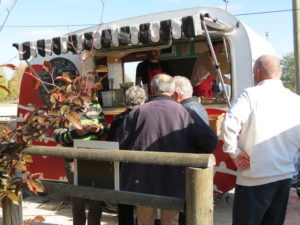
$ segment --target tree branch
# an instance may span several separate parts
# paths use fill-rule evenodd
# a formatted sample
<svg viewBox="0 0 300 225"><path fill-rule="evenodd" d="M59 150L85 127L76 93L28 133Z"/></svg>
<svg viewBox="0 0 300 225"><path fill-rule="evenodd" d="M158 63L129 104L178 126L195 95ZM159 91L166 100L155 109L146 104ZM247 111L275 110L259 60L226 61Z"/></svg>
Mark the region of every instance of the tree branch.
<svg viewBox="0 0 300 225"><path fill-rule="evenodd" d="M7 16L5 18L4 22L3 22L1 27L0 28L0 33L2 31L7 21L10 14L17 2L17 0L15 0L11 8L9 9L7 9ZM1 5L1 0L0 3Z"/></svg>

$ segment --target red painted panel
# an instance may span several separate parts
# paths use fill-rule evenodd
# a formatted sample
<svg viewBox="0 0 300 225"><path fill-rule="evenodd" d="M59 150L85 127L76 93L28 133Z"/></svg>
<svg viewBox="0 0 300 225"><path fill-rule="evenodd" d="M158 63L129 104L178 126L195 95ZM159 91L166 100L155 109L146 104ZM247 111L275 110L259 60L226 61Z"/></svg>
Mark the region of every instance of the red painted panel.
<svg viewBox="0 0 300 225"><path fill-rule="evenodd" d="M18 113L18 118L24 118L25 114L31 111L32 106L36 106L36 107L44 105L40 96L39 89L35 88L37 81L36 79L32 77L32 73L29 68L26 68L25 72L24 72L20 88L20 93ZM64 162L63 158L47 157L37 156L33 156L33 163L28 166L28 170L33 173L40 172L38 173L43 173L43 177L46 179L56 180L60 180L65 177ZM41 138L32 144L38 145L45 146L56 146L57 144L52 138L52 133L51 131L49 137ZM42 70L44 65L33 65L33 67L39 75ZM22 125L22 123L18 123L18 127Z"/></svg>
<svg viewBox="0 0 300 225"><path fill-rule="evenodd" d="M223 152L223 141L219 141L215 150L214 153L213 153L216 159L216 165L214 169L214 189L215 193L219 193L226 192L230 190L235 187L236 181L236 173L237 169L232 160L229 154ZM224 113L226 113L226 111L217 109L206 109L209 115L218 115Z"/></svg>
<svg viewBox="0 0 300 225"><path fill-rule="evenodd" d="M216 163L214 179L214 188L216 193L220 193L228 191L234 187L236 182L236 168L232 160L229 155L223 152L222 148L223 144L220 140L214 153L216 159ZM26 113L30 111L30 104L32 105L39 106L43 105L38 88L35 89L36 80L31 76L27 74L32 72L27 68L24 73L20 89L20 97L19 102L18 117L23 117ZM48 157L34 156L33 158L34 162L29 166L29 171L34 172L32 173L38 172L43 173L45 179L60 180L65 178L64 164L64 160L62 158ZM33 144L39 145L46 146L56 146L57 144L50 135L49 137L43 138ZM220 114L226 111L215 109L207 109L208 115ZM43 67L42 65L32 65L38 74L42 71ZM113 119L113 116L106 116L106 122L110 124ZM21 126L21 123L17 124Z"/></svg>

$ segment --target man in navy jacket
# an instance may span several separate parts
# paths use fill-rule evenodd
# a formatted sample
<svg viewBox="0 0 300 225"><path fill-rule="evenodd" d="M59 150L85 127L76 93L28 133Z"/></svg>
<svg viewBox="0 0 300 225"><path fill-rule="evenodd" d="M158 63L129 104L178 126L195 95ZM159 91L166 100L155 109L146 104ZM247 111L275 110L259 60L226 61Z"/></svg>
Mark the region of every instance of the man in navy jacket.
<svg viewBox="0 0 300 225"><path fill-rule="evenodd" d="M153 77L151 84L153 90L154 96L151 100L130 112L118 130L118 135L120 143L120 149L146 151L169 152L200 153L211 153L214 149L217 143L217 137L207 124L200 118L195 116L191 116L189 111L171 97L175 89L175 84L171 76L164 74L160 74ZM124 163L121 172L121 189L124 190L152 194L177 197L184 197L185 193L185 182L184 167L179 167ZM156 209L141 206L137 206L137 212L138 224L154 224ZM163 224L178 224L178 212L166 210L161 210L161 219Z"/></svg>

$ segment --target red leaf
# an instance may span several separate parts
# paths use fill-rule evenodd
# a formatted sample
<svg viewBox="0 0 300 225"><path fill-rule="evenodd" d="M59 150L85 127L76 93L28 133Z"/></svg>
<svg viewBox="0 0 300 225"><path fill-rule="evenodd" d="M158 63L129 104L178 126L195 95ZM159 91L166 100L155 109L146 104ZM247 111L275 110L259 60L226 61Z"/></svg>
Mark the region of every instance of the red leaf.
<svg viewBox="0 0 300 225"><path fill-rule="evenodd" d="M32 114L32 112L27 112L24 117L24 122L27 122L31 116Z"/></svg>
<svg viewBox="0 0 300 225"><path fill-rule="evenodd" d="M42 216L35 216L34 218L28 219L25 221L24 220L24 225L31 225L32 222L44 222L45 220L46 219Z"/></svg>
<svg viewBox="0 0 300 225"><path fill-rule="evenodd" d="M65 100L65 98L63 94L64 93L58 92L53 94L57 101L62 102L66 101Z"/></svg>
<svg viewBox="0 0 300 225"><path fill-rule="evenodd" d="M35 174L31 174L30 177L32 179L39 179L44 175L41 173L33 173Z"/></svg>
<svg viewBox="0 0 300 225"><path fill-rule="evenodd" d="M38 89L41 83L40 79L39 81L38 79L35 83L34 88L36 91Z"/></svg>
<svg viewBox="0 0 300 225"><path fill-rule="evenodd" d="M17 68L15 65L11 64L2 64L4 65L0 65L2 67L7 67L13 70L16 70Z"/></svg>
<svg viewBox="0 0 300 225"><path fill-rule="evenodd" d="M50 62L48 61L44 61L44 70L48 72L48 73L52 73L52 66Z"/></svg>

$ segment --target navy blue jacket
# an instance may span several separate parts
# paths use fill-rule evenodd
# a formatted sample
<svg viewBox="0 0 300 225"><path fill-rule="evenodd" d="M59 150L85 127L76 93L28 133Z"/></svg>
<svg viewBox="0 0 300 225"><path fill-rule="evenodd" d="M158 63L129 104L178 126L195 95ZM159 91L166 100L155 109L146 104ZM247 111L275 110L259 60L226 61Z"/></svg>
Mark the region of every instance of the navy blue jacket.
<svg viewBox="0 0 300 225"><path fill-rule="evenodd" d="M117 132L117 136L120 142L120 149L129 150L147 151L168 152L199 153L211 153L214 149L217 143L217 136L201 118L192 116L182 105L168 96L156 96L146 103L131 111L120 126ZM185 177L184 173L185 169L183 167L165 166L127 163L123 163L121 171L121 189L124 190L152 194L179 197L184 197L185 189Z"/></svg>

